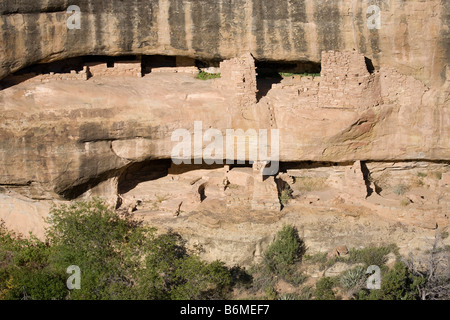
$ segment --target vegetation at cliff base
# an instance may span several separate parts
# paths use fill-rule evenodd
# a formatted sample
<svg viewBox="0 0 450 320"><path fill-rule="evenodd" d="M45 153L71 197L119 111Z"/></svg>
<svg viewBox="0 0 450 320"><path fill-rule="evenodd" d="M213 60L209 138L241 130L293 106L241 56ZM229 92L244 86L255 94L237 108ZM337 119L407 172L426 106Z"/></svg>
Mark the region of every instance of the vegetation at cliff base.
<svg viewBox="0 0 450 320"><path fill-rule="evenodd" d="M196 256L188 254L184 242L180 236L174 233L157 234L156 230L130 218L119 216L98 199L90 202L79 202L53 209L50 214L50 226L45 242L33 237L26 239L1 227L0 232L0 299L100 299L201 299L224 298L228 293L231 281L231 274L222 262L206 263ZM70 265L79 266L81 273L81 289L68 291L66 281L70 275L65 272Z"/></svg>
<svg viewBox="0 0 450 320"><path fill-rule="evenodd" d="M81 300L160 300L237 299L241 298L290 300L303 299L331 300L338 299L373 300L450 299L450 276L446 262L448 257L447 247L437 247L438 240L448 237L448 233L443 232L430 251L428 260L416 261L412 255L409 260L402 260L395 245L349 249L345 255L331 256L327 253L307 254L308 249L294 226L287 224L277 231L273 240L261 254L260 261L248 270L240 266L227 267L222 261L206 262L187 248L185 241L180 235L171 231L162 233L127 215L120 215L99 199L86 202L77 202L53 208L50 213L45 241L31 235L27 238L6 229L4 224L0 224L0 300L62 300L66 299ZM378 266L381 278L381 289L368 289L367 283L369 266ZM73 274L67 271L69 266L78 266L80 273L80 288L67 289ZM318 269L322 275L314 279L310 274ZM339 267L338 272L326 273L335 266Z"/></svg>

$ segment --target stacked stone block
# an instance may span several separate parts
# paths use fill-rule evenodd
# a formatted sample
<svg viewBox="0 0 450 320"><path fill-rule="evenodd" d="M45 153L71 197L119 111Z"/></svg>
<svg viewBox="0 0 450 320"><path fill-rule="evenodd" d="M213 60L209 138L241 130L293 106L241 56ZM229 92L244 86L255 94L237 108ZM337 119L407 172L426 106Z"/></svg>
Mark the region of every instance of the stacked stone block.
<svg viewBox="0 0 450 320"><path fill-rule="evenodd" d="M221 77L219 82L218 80L218 87L225 88L235 92L237 105L244 106L254 104L256 103L257 83L256 77L257 75L254 59L249 52L241 57L223 61L220 65Z"/></svg>
<svg viewBox="0 0 450 320"><path fill-rule="evenodd" d="M356 108L378 103L378 101L372 101L364 96L366 90L371 88L375 82L376 75L371 75L368 70L366 65L365 56L355 51L345 51L343 52L329 51L327 52L322 52L322 63L321 80L319 94L319 106L326 108Z"/></svg>
<svg viewBox="0 0 450 320"><path fill-rule="evenodd" d="M168 67L152 68L151 71L153 73L185 73L197 75L199 73L199 69L197 67L193 66L189 67L189 66L185 67Z"/></svg>
<svg viewBox="0 0 450 320"><path fill-rule="evenodd" d="M99 76L126 76L141 77L142 75L141 61L119 61L114 63L114 67L108 68L107 63L88 63L87 66L89 69L90 74L94 77Z"/></svg>

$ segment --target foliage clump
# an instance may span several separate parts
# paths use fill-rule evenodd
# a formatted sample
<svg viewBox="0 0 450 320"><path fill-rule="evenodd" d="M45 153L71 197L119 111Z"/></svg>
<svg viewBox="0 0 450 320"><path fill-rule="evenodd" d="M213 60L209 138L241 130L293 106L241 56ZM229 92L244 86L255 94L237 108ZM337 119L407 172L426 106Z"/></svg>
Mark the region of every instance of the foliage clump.
<svg viewBox="0 0 450 320"><path fill-rule="evenodd" d="M299 264L306 250L306 247L303 241L299 236L296 228L290 225L284 225L281 230L277 233L275 240L269 245L264 254L263 261L251 269L253 277L253 289L265 291L266 295L272 297L274 294L267 294L274 291L274 286L280 278L291 284L297 286L304 282L306 277L303 273L299 271Z"/></svg>
<svg viewBox="0 0 450 320"><path fill-rule="evenodd" d="M41 241L33 237L25 239L8 231L2 226L0 230L0 299L87 299L91 300L120 299L211 299L224 298L229 291L232 278L229 270L220 262L206 263L197 256L188 254L183 240L179 235L172 232L157 234L156 229L148 227L128 217L121 217L100 200L86 201L51 209L49 221L51 227L47 230L46 241ZM81 289L68 291L66 281L69 276L66 271L70 265L79 266L81 273Z"/></svg>
<svg viewBox="0 0 450 320"><path fill-rule="evenodd" d="M207 80L221 78L221 73L210 73L203 71L202 71L197 75L197 79L203 80Z"/></svg>

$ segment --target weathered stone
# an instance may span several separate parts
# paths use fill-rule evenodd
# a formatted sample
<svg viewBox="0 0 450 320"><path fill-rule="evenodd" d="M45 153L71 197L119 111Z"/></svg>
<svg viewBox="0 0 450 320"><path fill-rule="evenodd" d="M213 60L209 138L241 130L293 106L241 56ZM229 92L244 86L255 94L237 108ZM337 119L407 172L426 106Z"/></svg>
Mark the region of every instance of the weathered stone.
<svg viewBox="0 0 450 320"><path fill-rule="evenodd" d="M68 2L63 0L47 1L20 1L2 1L0 7L1 41L4 45L0 51L0 78L27 65L39 62L84 55L156 54L177 55L206 59L231 58L250 51L259 59L293 61L309 60L319 63L321 50L359 50L372 60L375 66L389 65L398 69L402 72L430 82L441 83L441 76L449 60L448 3L440 0L425 1L413 0L406 4L401 0L379 3L382 14L382 27L373 31L367 27L367 8L371 3L364 1L349 2L344 0L332 1L282 1L275 4L262 0L256 0L232 2L227 1L175 0L162 2L154 0L127 3L120 0L101 1L93 0L81 1L79 5L82 14L81 29L67 29L67 20L73 13L67 13Z"/></svg>

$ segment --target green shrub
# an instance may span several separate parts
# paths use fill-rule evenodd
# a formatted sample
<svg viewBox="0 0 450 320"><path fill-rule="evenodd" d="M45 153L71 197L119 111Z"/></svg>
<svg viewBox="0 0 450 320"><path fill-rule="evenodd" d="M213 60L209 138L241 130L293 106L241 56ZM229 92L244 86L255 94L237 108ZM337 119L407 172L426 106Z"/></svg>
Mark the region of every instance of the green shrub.
<svg viewBox="0 0 450 320"><path fill-rule="evenodd" d="M282 206L286 206L288 202L292 197L292 190L291 190L287 188L282 190L281 191L279 197L280 202Z"/></svg>
<svg viewBox="0 0 450 320"><path fill-rule="evenodd" d="M412 300L418 298L418 294L417 287L422 281L421 279L413 277L408 270L406 266L403 263L399 262L394 265L394 267L386 273L382 280L381 289L383 293L383 299L388 300Z"/></svg>
<svg viewBox="0 0 450 320"><path fill-rule="evenodd" d="M315 298L317 300L335 300L336 298L333 288L336 286L336 280L330 277L323 277L316 283Z"/></svg>
<svg viewBox="0 0 450 320"><path fill-rule="evenodd" d="M68 291L65 285L65 275L63 270L54 269L48 262L50 252L50 248L48 244L43 242L31 235L28 239L6 229L3 222L0 225L0 299L12 300L25 299L39 299L43 300L62 299L67 295Z"/></svg>
<svg viewBox="0 0 450 320"><path fill-rule="evenodd" d="M349 256L347 261L351 263L363 263L366 268L371 265L375 265L380 267L384 265L387 261L387 255L392 251L396 249L393 247L369 247L361 249L349 249Z"/></svg>
<svg viewBox="0 0 450 320"><path fill-rule="evenodd" d="M252 277L252 292L272 290L279 278L283 279L292 285L297 286L305 281L306 277L298 270L298 265L306 249L305 245L299 237L295 227L288 225L284 225L280 231L278 232L274 241L265 251L263 260L260 264L254 265L250 268L250 273Z"/></svg>
<svg viewBox="0 0 450 320"><path fill-rule="evenodd" d="M202 261L196 256L183 259L179 259L176 263L172 281L173 281L173 289L170 290L170 298L176 300L223 299L226 295L231 283L231 277L228 270L222 262L218 261L208 264Z"/></svg>
<svg viewBox="0 0 450 320"><path fill-rule="evenodd" d="M369 291L365 289L360 291L357 298L361 300L415 300L419 298L418 287L424 284L426 278L413 276L402 262L397 262L392 269L385 273L384 276L382 273L381 289Z"/></svg>
<svg viewBox="0 0 450 320"><path fill-rule="evenodd" d="M268 300L276 300L278 296L278 294L274 288L272 287L268 287L264 290L265 292L265 299Z"/></svg>
<svg viewBox="0 0 450 320"><path fill-rule="evenodd" d="M231 285L231 273L221 262L205 263L196 256L187 253L183 239L178 235L171 232L156 236L156 230L129 218L119 217L115 211L109 208L101 201L96 199L88 202L78 202L51 209L49 220L50 227L47 231L47 239L45 243L33 238L23 239L0 227L0 299L90 299L222 299L229 293ZM81 289L69 291L66 287L66 268L71 265L79 266L81 273Z"/></svg>
<svg viewBox="0 0 450 320"><path fill-rule="evenodd" d="M203 80L207 80L219 78L221 77L221 74L219 73L213 74L215 73L210 73L202 71L197 75L197 79Z"/></svg>
<svg viewBox="0 0 450 320"><path fill-rule="evenodd" d="M301 240L295 227L288 225L284 225L280 231L278 232L275 240L267 249L264 256L265 263L274 274L282 274L291 266L300 261L307 248L302 240Z"/></svg>

